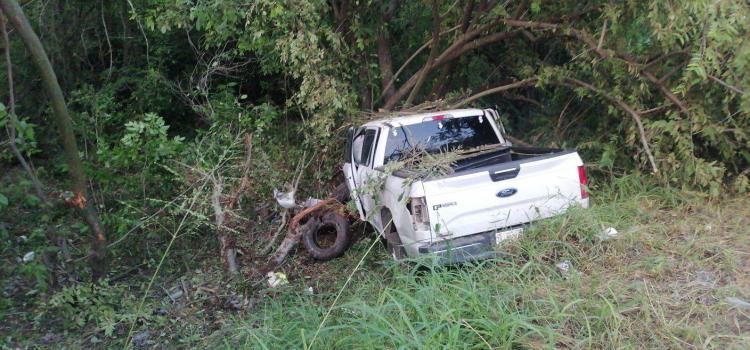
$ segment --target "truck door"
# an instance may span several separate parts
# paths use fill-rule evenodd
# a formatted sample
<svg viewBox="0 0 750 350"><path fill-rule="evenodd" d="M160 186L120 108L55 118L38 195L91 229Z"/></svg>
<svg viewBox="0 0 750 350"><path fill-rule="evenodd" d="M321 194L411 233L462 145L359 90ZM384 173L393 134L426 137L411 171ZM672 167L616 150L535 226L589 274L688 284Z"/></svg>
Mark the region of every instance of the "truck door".
<svg viewBox="0 0 750 350"><path fill-rule="evenodd" d="M376 206L374 196L379 189L375 189L368 185L373 178L379 174L372 169L373 165L373 155L375 152L375 145L378 134L378 129L374 128L366 128L361 131L354 139L352 143L352 161L357 190L356 193L361 209L360 214L363 220L367 220L372 210Z"/></svg>
<svg viewBox="0 0 750 350"><path fill-rule="evenodd" d="M354 202L361 219L363 218L363 210L361 205L361 201L358 196L356 191L357 187L356 170L353 155L356 147L358 153L361 153L362 143L363 139L358 140L357 144L355 144L354 139L363 129L356 130L353 127L348 130L346 138L346 148L344 158L343 171L351 197Z"/></svg>
<svg viewBox="0 0 750 350"><path fill-rule="evenodd" d="M356 190L352 192L352 196L356 200L361 219L365 220L375 206L375 201L372 194L379 189L374 189L367 185L371 179L378 175L372 170L373 158L378 129L372 128L359 129L352 140L351 153L351 167L350 172L347 172L347 181L351 182ZM348 177L351 173L351 178Z"/></svg>

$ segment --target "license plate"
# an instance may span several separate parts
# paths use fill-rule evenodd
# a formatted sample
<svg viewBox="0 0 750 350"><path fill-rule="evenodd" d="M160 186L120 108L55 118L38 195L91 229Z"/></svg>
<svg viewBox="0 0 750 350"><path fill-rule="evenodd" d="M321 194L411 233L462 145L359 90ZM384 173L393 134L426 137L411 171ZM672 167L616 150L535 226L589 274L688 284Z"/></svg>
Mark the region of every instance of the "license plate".
<svg viewBox="0 0 750 350"><path fill-rule="evenodd" d="M523 231L523 227L518 227L520 228L516 228L504 231L496 232L495 234L496 240L496 244L499 244L508 239L513 239L517 238L521 235Z"/></svg>

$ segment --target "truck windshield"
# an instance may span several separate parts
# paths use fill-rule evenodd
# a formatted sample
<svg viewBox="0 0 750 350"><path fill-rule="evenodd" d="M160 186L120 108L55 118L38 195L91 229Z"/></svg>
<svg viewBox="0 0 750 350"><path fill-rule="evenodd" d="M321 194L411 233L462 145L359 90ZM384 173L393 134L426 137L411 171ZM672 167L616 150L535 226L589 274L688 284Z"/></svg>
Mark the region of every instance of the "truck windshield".
<svg viewBox="0 0 750 350"><path fill-rule="evenodd" d="M462 149L466 150L483 146L496 144L500 142L497 135L485 116L472 116L470 117L452 118L440 120L430 120L411 125L394 127L389 131L386 145L384 163L401 160L413 149L418 148L432 154Z"/></svg>

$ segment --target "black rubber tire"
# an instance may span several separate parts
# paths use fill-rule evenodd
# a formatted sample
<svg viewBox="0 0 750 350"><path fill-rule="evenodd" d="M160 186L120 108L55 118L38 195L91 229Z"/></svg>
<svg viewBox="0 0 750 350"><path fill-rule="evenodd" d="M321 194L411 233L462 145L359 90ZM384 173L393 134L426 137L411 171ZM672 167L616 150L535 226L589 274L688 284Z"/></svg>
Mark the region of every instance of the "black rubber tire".
<svg viewBox="0 0 750 350"><path fill-rule="evenodd" d="M321 222L316 230L305 232L302 237L302 243L311 256L315 259L325 261L340 257L350 246L351 240L351 236L349 232L349 222L347 217L337 212L330 212L323 215ZM334 243L329 247L322 247L318 244L317 239L318 232L327 228L331 228L335 230L336 236Z"/></svg>
<svg viewBox="0 0 750 350"><path fill-rule="evenodd" d="M406 252L400 239L400 237L394 224L392 221L392 217L390 211L384 211L381 217L384 228L384 233L386 244L386 248L389 254L394 260L398 261L407 258Z"/></svg>

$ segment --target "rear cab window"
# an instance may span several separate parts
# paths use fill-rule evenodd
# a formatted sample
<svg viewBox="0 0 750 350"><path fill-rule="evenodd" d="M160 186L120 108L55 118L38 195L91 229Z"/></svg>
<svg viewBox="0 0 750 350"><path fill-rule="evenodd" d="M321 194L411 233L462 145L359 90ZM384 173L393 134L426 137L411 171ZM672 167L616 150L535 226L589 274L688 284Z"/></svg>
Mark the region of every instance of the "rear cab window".
<svg viewBox="0 0 750 350"><path fill-rule="evenodd" d="M441 120L427 120L416 124L392 127L388 134L385 150L384 164L393 161L402 160L412 149L419 148L431 154L453 151L459 149L467 150L478 147L497 144L501 142L490 122L483 116L467 116L469 117L449 118Z"/></svg>

